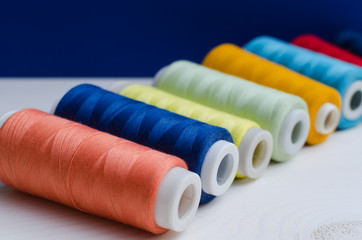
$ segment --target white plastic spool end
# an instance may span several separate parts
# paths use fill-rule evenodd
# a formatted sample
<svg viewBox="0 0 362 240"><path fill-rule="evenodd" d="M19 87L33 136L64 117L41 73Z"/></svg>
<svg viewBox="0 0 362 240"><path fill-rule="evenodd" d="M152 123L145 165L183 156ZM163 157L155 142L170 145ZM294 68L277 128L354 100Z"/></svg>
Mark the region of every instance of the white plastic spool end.
<svg viewBox="0 0 362 240"><path fill-rule="evenodd" d="M122 81L118 81L111 86L111 87L107 90L112 92L118 94L125 88L131 85L133 85L136 83L133 81L128 81L120 80Z"/></svg>
<svg viewBox="0 0 362 240"><path fill-rule="evenodd" d="M62 96L54 102L52 108L51 108L49 113L54 115L57 107L60 102L62 99L64 95Z"/></svg>
<svg viewBox="0 0 362 240"><path fill-rule="evenodd" d="M242 140L238 148L239 150L239 164L238 173L242 175L250 178L255 179L261 176L264 171L267 167L271 159L273 144L272 135L268 131L257 128L252 128L247 131Z"/></svg>
<svg viewBox="0 0 362 240"><path fill-rule="evenodd" d="M182 231L192 222L198 207L201 196L201 184L200 177L196 174L180 167L174 167L166 174L159 186L155 200L154 211L154 217L157 224L161 227L175 231Z"/></svg>
<svg viewBox="0 0 362 240"><path fill-rule="evenodd" d="M4 114L0 117L0 129L6 121L14 114L19 111L17 110L12 110L14 111L10 111ZM0 182L1 184L1 180Z"/></svg>
<svg viewBox="0 0 362 240"><path fill-rule="evenodd" d="M319 109L316 115L314 127L317 132L321 134L328 134L332 132L338 126L340 118L340 112L337 106L331 103L327 102L322 105Z"/></svg>
<svg viewBox="0 0 362 240"><path fill-rule="evenodd" d="M202 187L203 191L207 193L215 196L219 196L226 192L230 187L235 177L238 168L239 160L239 155L237 147L232 143L223 140L219 140L213 144L207 153L203 163L200 176L201 176Z"/></svg>
<svg viewBox="0 0 362 240"><path fill-rule="evenodd" d="M361 80L357 81L356 81L349 86L343 98L342 103L342 112L345 118L352 121L358 119L362 114L362 81Z"/></svg>
<svg viewBox="0 0 362 240"><path fill-rule="evenodd" d="M11 111L10 111L4 114L0 117L0 129L6 121L14 114L19 111L17 110L13 110Z"/></svg>
<svg viewBox="0 0 362 240"><path fill-rule="evenodd" d="M289 155L293 155L301 149L305 143L309 132L310 125L310 121L308 113L304 110L300 109L295 109L288 113L288 114L285 118L281 126L279 134L279 144L281 151Z"/></svg>
<svg viewBox="0 0 362 240"><path fill-rule="evenodd" d="M162 75L163 75L169 66L167 66L169 65L165 66L158 71L154 77L154 80L152 85L155 86L157 86L157 84Z"/></svg>

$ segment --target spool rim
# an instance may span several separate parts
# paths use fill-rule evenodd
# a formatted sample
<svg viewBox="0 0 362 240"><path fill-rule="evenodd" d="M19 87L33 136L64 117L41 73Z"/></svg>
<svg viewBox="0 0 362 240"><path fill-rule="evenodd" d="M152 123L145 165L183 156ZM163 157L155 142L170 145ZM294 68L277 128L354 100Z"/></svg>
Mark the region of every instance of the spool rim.
<svg viewBox="0 0 362 240"><path fill-rule="evenodd" d="M362 98L360 98L360 101L356 104L358 104L356 108L351 107L354 105L353 100L354 96L356 96L356 94L360 94L361 97L362 95L362 80L358 80L354 82L353 82L348 88L343 98L342 112L344 117L349 120L352 121L358 119L362 114Z"/></svg>
<svg viewBox="0 0 362 240"><path fill-rule="evenodd" d="M13 110L11 111L10 111L6 113L1 116L0 117L0 129L6 121L14 114L20 110Z"/></svg>
<svg viewBox="0 0 362 240"><path fill-rule="evenodd" d="M164 74L169 66L170 65L167 65L163 67L155 74L153 84L152 82L152 86L157 86L157 84L162 75Z"/></svg>
<svg viewBox="0 0 362 240"><path fill-rule="evenodd" d="M121 80L122 81L118 81L110 86L107 90L117 94L120 94L121 91L131 85L134 85L135 83L131 81L127 81Z"/></svg>
<svg viewBox="0 0 362 240"><path fill-rule="evenodd" d="M299 109L294 109L285 117L283 122L280 128L279 137L279 146L281 150L286 154L293 155L301 149L305 143L309 132L310 122L309 115L305 110Z"/></svg>
<svg viewBox="0 0 362 240"><path fill-rule="evenodd" d="M260 177L269 164L271 159L273 144L272 135L267 131L255 127L248 130L244 136L238 148L239 150L239 164L238 173L244 176L254 179Z"/></svg>
<svg viewBox="0 0 362 240"><path fill-rule="evenodd" d="M316 115L315 121L315 125L314 127L317 132L321 134L326 134L330 133L334 130L335 130L339 123L340 117L340 112L337 106L331 103L327 102L322 105L319 109Z"/></svg>
<svg viewBox="0 0 362 240"><path fill-rule="evenodd" d="M63 95L58 99L55 101L54 101L53 105L50 110L49 113L54 115L58 106L58 105L65 95L65 94Z"/></svg>
<svg viewBox="0 0 362 240"><path fill-rule="evenodd" d="M198 175L183 168L178 167L174 167L165 175L158 188L155 200L154 209L154 215L155 221L158 226L178 232L184 230L192 222L197 210L201 196L201 183L200 178Z"/></svg>
<svg viewBox="0 0 362 240"><path fill-rule="evenodd" d="M239 160L239 155L237 147L232 143L223 140L219 140L212 145L206 155L203 163L200 176L201 176L202 187L203 191L207 193L215 196L219 196L225 193L230 187L235 177L238 168Z"/></svg>

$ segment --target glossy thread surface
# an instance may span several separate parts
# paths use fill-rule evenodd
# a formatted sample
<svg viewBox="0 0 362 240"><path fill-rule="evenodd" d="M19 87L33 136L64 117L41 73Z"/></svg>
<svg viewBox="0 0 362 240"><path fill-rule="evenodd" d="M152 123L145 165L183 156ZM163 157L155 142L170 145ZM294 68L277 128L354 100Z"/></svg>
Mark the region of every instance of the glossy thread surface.
<svg viewBox="0 0 362 240"><path fill-rule="evenodd" d="M362 69L355 65L318 53L299 47L271 37L263 36L254 39L245 45L245 49L279 64L283 65L297 72L337 89L341 96L343 102L347 91L352 84L357 81L362 80ZM338 126L341 129L346 129L354 126L360 122L362 116L360 115L354 119L350 118L349 120L344 111L345 111L344 102L342 106L341 120Z"/></svg>
<svg viewBox="0 0 362 240"><path fill-rule="evenodd" d="M296 109L307 110L307 105L301 98L256 84L245 80L216 71L188 61L176 61L170 65L155 83L156 87L179 96L186 98L207 106L244 118L257 122L262 128L269 131L273 137L273 150L272 159L279 161L285 161L293 156L281 151L279 143L279 136L282 124L285 118L292 110Z"/></svg>
<svg viewBox="0 0 362 240"><path fill-rule="evenodd" d="M131 85L123 89L120 93L121 95L156 106L196 120L227 129L232 135L234 143L239 146L246 132L252 128L259 128L260 126L255 122L232 115L197 103L168 93L159 89L151 87L135 84L136 85ZM236 177L243 177L239 172ZM243 154L241 151L239 154Z"/></svg>
<svg viewBox="0 0 362 240"><path fill-rule="evenodd" d="M334 130L339 119L339 113L337 113L336 120L334 126L327 134L320 133L315 127L315 119L319 109L325 103L331 103L340 109L340 97L338 92L334 89L309 78L290 70L283 66L274 63L242 49L235 45L231 44L223 44L216 47L209 52L203 61L203 65L226 73L234 75L265 86L274 88L300 97L304 99L308 105L311 126L307 140L308 144L318 144L325 140Z"/></svg>
<svg viewBox="0 0 362 240"><path fill-rule="evenodd" d="M298 36L291 41L292 44L311 50L317 52L351 63L360 66L362 66L362 58L327 41L321 38L316 35L310 34L305 34Z"/></svg>
<svg viewBox="0 0 362 240"><path fill-rule="evenodd" d="M167 230L159 227L154 220L154 204L157 190L163 178L169 170L175 167L187 167L181 159L114 136L65 119L32 109L26 109L16 113L9 118L0 129L0 180L7 185L24 192L64 204L73 208L127 224L155 233L161 233Z"/></svg>
<svg viewBox="0 0 362 240"><path fill-rule="evenodd" d="M54 114L87 125L94 128L138 143L169 154L177 156L184 160L190 170L200 175L204 159L208 151L213 144L219 140L224 140L232 142L232 138L230 134L226 129L217 127L187 118L171 112L107 91L96 86L87 84L83 84L73 88L65 94L59 103ZM202 192L201 203L205 203L212 200L215 196Z"/></svg>

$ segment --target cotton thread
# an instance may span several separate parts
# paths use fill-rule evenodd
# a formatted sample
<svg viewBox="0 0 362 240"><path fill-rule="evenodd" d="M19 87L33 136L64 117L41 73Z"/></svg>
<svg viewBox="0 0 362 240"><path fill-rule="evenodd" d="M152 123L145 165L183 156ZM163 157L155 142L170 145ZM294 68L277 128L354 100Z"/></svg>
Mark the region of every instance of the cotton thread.
<svg viewBox="0 0 362 240"><path fill-rule="evenodd" d="M340 114L340 105L341 105L339 93L334 89L281 66L244 50L233 44L222 44L211 50L204 59L203 64L207 67L240 77L262 85L280 90L300 97L304 99L308 105L311 126L307 140L308 144L318 144L322 142L332 133L333 133L339 122Z"/></svg>
<svg viewBox="0 0 362 240"><path fill-rule="evenodd" d="M301 47L330 56L359 66L362 66L362 58L331 43L323 39L316 35L310 34L302 34L291 41L291 43L297 46Z"/></svg>
<svg viewBox="0 0 362 240"><path fill-rule="evenodd" d="M117 221L158 234L167 231L155 222L155 213L160 210L154 210L154 206L159 199L159 192L162 184L170 184L164 182L164 178L176 180L167 173L179 169L187 173L189 177L197 179L198 185L187 184L185 189L191 188L189 194L190 202L183 213L185 218L180 220L183 224L191 220L197 208L200 192L200 180L196 174L183 170L186 166L182 160L174 156L162 153L137 144L49 114L33 109L26 109L6 116L7 119L0 129L0 180L7 185L24 192L51 200L85 212ZM180 178L178 183L186 183ZM170 197L175 197L169 191ZM164 206L168 205L166 200ZM177 183L174 187L178 188Z"/></svg>
<svg viewBox="0 0 362 240"><path fill-rule="evenodd" d="M360 32L349 30L345 30L338 34L336 39L335 42L338 45L342 48L347 50L361 57L362 57L362 35Z"/></svg>
<svg viewBox="0 0 362 240"><path fill-rule="evenodd" d="M166 110L203 122L216 126L222 127L228 130L231 134L235 143L239 150L239 169L236 176L240 178L245 177L256 178L260 176L267 166L270 160L272 147L272 139L271 134L263 130L260 130L260 126L255 122L237 117L196 103L176 96L152 87L136 84L129 85L125 87L123 82L119 82L115 87L117 88L116 92L122 95ZM250 142L248 138L255 130L257 133L251 137ZM249 150L250 144L255 143L254 147L253 144ZM119 85L122 90L117 89Z"/></svg>
<svg viewBox="0 0 362 240"><path fill-rule="evenodd" d="M200 203L206 203L212 200L215 196L223 194L230 186L236 173L238 161L238 152L233 142L231 135L226 129L217 127L202 123L144 103L130 99L92 85L87 84L83 84L73 88L66 93L60 101L55 110L56 115L81 123L94 128L141 144L163 152L177 156L185 161L190 171L194 172L201 176L203 191ZM221 142L223 145L222 150L217 153L215 159L220 160L212 167L221 166L213 170L214 174L202 170L206 165L206 159L209 159L209 151L218 146ZM210 184L208 179L203 176L212 176L212 183Z"/></svg>
<svg viewBox="0 0 362 240"><path fill-rule="evenodd" d="M341 119L338 128L345 129L352 127L359 123L362 117L362 69L352 64L321 54L307 50L271 37L262 36L254 39L245 45L245 49L279 64L283 65L295 71L321 82L338 90L342 98L342 110Z"/></svg>
<svg viewBox="0 0 362 240"><path fill-rule="evenodd" d="M290 158L303 146L309 130L309 122L306 103L301 98L269 88L232 76L186 61L176 61L156 75L155 86L163 90L199 103L211 107L227 112L231 114L257 122L264 129L269 131L273 137L273 148L272 159L279 161L284 161Z"/></svg>

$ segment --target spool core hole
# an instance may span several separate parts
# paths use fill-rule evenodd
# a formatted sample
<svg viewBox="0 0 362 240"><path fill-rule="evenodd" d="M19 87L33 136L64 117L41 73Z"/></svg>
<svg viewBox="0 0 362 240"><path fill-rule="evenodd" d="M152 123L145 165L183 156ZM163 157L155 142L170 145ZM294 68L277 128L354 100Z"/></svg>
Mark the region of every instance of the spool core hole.
<svg viewBox="0 0 362 240"><path fill-rule="evenodd" d="M193 197L195 194L195 190L192 185L189 185L185 190L182 195L179 202L178 211L178 215L179 219L183 219L187 214L188 213L193 202Z"/></svg>
<svg viewBox="0 0 362 240"><path fill-rule="evenodd" d="M261 164L263 163L266 157L267 151L267 143L263 140L264 141L260 141L256 147L253 154L252 163L253 167L256 168Z"/></svg>
<svg viewBox="0 0 362 240"><path fill-rule="evenodd" d="M233 162L232 155L230 154L228 154L224 156L219 166L217 173L217 181L218 185L223 185L229 179L233 169Z"/></svg>
<svg viewBox="0 0 362 240"><path fill-rule="evenodd" d="M293 144L296 144L298 142L301 135L302 126L302 122L300 120L294 127L292 131L291 139Z"/></svg>
<svg viewBox="0 0 362 240"><path fill-rule="evenodd" d="M328 130L329 131L331 131L336 125L337 120L338 122L338 113L334 111L330 111L332 112L329 112L325 120L324 124L324 128Z"/></svg>
<svg viewBox="0 0 362 240"><path fill-rule="evenodd" d="M354 110L360 107L360 106L362 102L362 92L360 91L356 91L353 95L351 99L350 106L352 110Z"/></svg>

